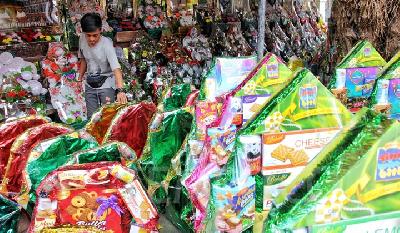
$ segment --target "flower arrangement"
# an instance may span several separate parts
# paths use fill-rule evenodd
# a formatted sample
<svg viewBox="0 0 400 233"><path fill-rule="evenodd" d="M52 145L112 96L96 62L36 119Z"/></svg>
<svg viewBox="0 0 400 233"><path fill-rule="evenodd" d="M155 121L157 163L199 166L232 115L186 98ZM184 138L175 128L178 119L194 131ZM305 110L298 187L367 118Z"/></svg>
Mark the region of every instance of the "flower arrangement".
<svg viewBox="0 0 400 233"><path fill-rule="evenodd" d="M22 39L17 33L13 32L7 32L9 33L4 32L0 32L0 44L2 45L6 45L22 43L23 42Z"/></svg>
<svg viewBox="0 0 400 233"><path fill-rule="evenodd" d="M183 39L182 44L183 44L183 48L186 49L191 56L192 59L201 62L207 62L206 67L209 67L212 58L211 49L208 40L204 35L200 34L196 28L192 28L189 32L187 36Z"/></svg>
<svg viewBox="0 0 400 233"><path fill-rule="evenodd" d="M49 35L42 31L42 29L38 28L36 29L28 29L21 31L17 33L24 41L29 42L50 42L55 40L55 38L51 35Z"/></svg>
<svg viewBox="0 0 400 233"><path fill-rule="evenodd" d="M42 85L39 81L40 76L37 74L37 70L36 66L32 63L24 61L21 57L14 57L8 52L4 52L0 54L0 82L2 85L0 89L7 101L12 101L12 102L26 98L28 94L35 96L45 95L47 91Z"/></svg>
<svg viewBox="0 0 400 233"><path fill-rule="evenodd" d="M72 22L75 26L75 33L79 36L82 31L80 23L80 19L82 18L84 14L91 12L93 12L98 13L101 17L103 22L102 23L102 27L103 25L102 31L106 33L108 32L112 32L114 30L109 25L106 20L106 16L103 10L96 0L78 0L76 1L70 1L71 5L68 7L69 11L70 18Z"/></svg>
<svg viewBox="0 0 400 233"><path fill-rule="evenodd" d="M167 19L160 6L154 3L153 0L146 0L142 6L141 4L138 8L138 16L141 20L144 27L144 28L148 30L150 36L154 39L159 39L161 35L162 29L166 27L168 23Z"/></svg>

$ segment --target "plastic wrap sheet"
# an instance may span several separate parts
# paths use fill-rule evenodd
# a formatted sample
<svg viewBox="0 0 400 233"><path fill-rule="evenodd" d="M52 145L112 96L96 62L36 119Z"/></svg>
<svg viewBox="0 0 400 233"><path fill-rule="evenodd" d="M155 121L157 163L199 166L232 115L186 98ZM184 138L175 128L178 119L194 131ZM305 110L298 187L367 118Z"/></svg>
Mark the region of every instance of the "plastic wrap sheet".
<svg viewBox="0 0 400 233"><path fill-rule="evenodd" d="M1 195L0 196L0 233L17 233L18 228L18 224L21 214L21 212L19 206L14 202Z"/></svg>
<svg viewBox="0 0 400 233"><path fill-rule="evenodd" d="M27 162L29 154L36 144L44 140L52 138L60 135L69 133L73 131L72 129L59 124L51 123L46 124L42 125L30 129L26 131L15 140L11 149L10 156L7 166L6 172L4 176L3 183L3 191L11 193L19 193L21 190L22 178L22 174Z"/></svg>
<svg viewBox="0 0 400 233"><path fill-rule="evenodd" d="M185 105L182 107L187 107L194 106L195 102L197 99L199 95L199 90L196 90L192 92L188 95Z"/></svg>
<svg viewBox="0 0 400 233"><path fill-rule="evenodd" d="M383 69L381 73L378 77L370 98L370 103L369 107L374 109L379 112L385 113L391 118L400 119L400 62L400 53L397 53L388 63Z"/></svg>
<svg viewBox="0 0 400 233"><path fill-rule="evenodd" d="M69 163L73 158L73 154L78 151L96 148L98 144L95 139L83 132L75 132L70 134L61 136L39 143L31 152L28 157L26 166L23 169L23 177L24 179L22 183L21 194L18 199L19 204L31 211L36 199L35 192L38 186L47 174L60 167ZM29 199L29 209L27 206ZM28 193L30 197L27 197Z"/></svg>
<svg viewBox="0 0 400 233"><path fill-rule="evenodd" d="M189 84L181 84L179 85L175 85L170 89L170 93L166 96L169 96L163 100L164 110L165 112L171 111L184 107L188 97L191 93L191 88Z"/></svg>
<svg viewBox="0 0 400 233"><path fill-rule="evenodd" d="M388 120L382 115L378 115L362 129L362 131L353 139L351 139L351 144L331 159L326 159L320 166L325 168L322 173L318 166L315 170L316 176L311 175L307 183L303 182L298 186L282 205L277 208L272 210L267 221L266 228L269 233L275 230L293 229L295 227L305 227L304 223L307 223L307 218L316 208L320 201L330 192L337 182L349 172L377 141L382 135L386 133L392 122ZM314 185L308 187L310 181ZM394 140L393 135L391 136Z"/></svg>
<svg viewBox="0 0 400 233"><path fill-rule="evenodd" d="M36 194L38 197L32 217L31 225L28 231L30 233L38 232L46 227L60 227L67 224L74 226L85 225L92 226L104 231L109 230L115 232L128 233L134 225L148 231L156 230L158 218L158 213L142 186L135 171L125 167L119 163L111 162L100 162L94 163L66 166L64 166L48 174L38 187Z"/></svg>
<svg viewBox="0 0 400 233"><path fill-rule="evenodd" d="M26 130L33 127L43 124L48 123L46 119L39 117L28 117L0 125L0 180L2 180L6 169L7 164L10 154L10 149L16 138Z"/></svg>
<svg viewBox="0 0 400 233"><path fill-rule="evenodd" d="M115 103L115 104L106 105L100 108L92 117L88 123L85 128L87 132L88 132L93 136L94 136L100 145L103 141L105 134L106 136L107 131L111 125L113 119L115 115L117 115L118 111L127 106L125 105L119 104Z"/></svg>
<svg viewBox="0 0 400 233"><path fill-rule="evenodd" d="M140 157L142 153L144 145L145 145L148 131L148 126L153 115L157 111L156 106L152 103L142 102L142 103L129 106L120 111L115 117L111 124L111 125L104 138L103 144L112 141L118 141L123 142L130 146L136 153Z"/></svg>

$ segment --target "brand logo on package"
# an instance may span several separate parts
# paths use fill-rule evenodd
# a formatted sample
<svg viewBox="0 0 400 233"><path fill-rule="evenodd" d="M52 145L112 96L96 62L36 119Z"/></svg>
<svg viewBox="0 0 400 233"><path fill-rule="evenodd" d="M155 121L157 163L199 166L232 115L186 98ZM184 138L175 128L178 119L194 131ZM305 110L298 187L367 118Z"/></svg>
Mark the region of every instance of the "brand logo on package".
<svg viewBox="0 0 400 233"><path fill-rule="evenodd" d="M251 186L247 188L247 187L239 191L239 193L235 196L233 197L232 202L233 206L235 211L238 212L242 211L247 205L251 203L252 200L254 200L255 189L255 185L253 185Z"/></svg>
<svg viewBox="0 0 400 233"><path fill-rule="evenodd" d="M364 73L358 69L354 71L350 76L350 78L351 82L355 84L355 85L359 85L363 84L365 78L364 77Z"/></svg>
<svg viewBox="0 0 400 233"><path fill-rule="evenodd" d="M299 91L300 99L300 108L305 109L312 109L316 108L317 102L317 86L303 86L305 87L301 87Z"/></svg>
<svg viewBox="0 0 400 233"><path fill-rule="evenodd" d="M386 181L400 179L400 143L388 143L383 147L378 149L377 154L377 158L376 179L378 181Z"/></svg>

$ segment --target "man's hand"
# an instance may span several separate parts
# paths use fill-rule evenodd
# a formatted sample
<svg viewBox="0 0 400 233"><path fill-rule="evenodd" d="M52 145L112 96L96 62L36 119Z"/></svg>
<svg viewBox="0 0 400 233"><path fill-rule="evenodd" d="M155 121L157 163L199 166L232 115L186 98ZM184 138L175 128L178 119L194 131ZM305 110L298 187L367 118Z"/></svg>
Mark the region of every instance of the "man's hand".
<svg viewBox="0 0 400 233"><path fill-rule="evenodd" d="M122 104L126 104L127 102L127 98L125 93L123 92L119 92L117 95L117 102Z"/></svg>

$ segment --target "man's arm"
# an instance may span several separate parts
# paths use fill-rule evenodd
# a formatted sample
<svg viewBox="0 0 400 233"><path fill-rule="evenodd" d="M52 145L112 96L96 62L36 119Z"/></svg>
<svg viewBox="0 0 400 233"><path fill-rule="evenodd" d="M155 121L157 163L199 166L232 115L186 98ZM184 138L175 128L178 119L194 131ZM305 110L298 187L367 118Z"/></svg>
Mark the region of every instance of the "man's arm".
<svg viewBox="0 0 400 233"><path fill-rule="evenodd" d="M123 81L122 72L120 68L118 68L113 71L115 77L116 87L117 88L123 88L124 84Z"/></svg>
<svg viewBox="0 0 400 233"><path fill-rule="evenodd" d="M111 42L107 44L106 45L106 55L111 68L113 71L115 78L116 89L117 88L123 88L124 84L123 79L123 77L120 64L119 64L115 49L112 44L112 42ZM117 96L117 102L124 104L127 103L127 98L125 93L123 92L118 92Z"/></svg>
<svg viewBox="0 0 400 233"><path fill-rule="evenodd" d="M120 89L121 88L123 88L123 83L122 72L120 68L116 68L118 69L114 69L113 72L115 77L116 87ZM128 103L127 102L127 98L125 93L123 92L119 92L117 95L117 102L124 104Z"/></svg>
<svg viewBox="0 0 400 233"><path fill-rule="evenodd" d="M80 61L79 76L79 80L82 81L87 68L86 60L83 58L81 58Z"/></svg>

